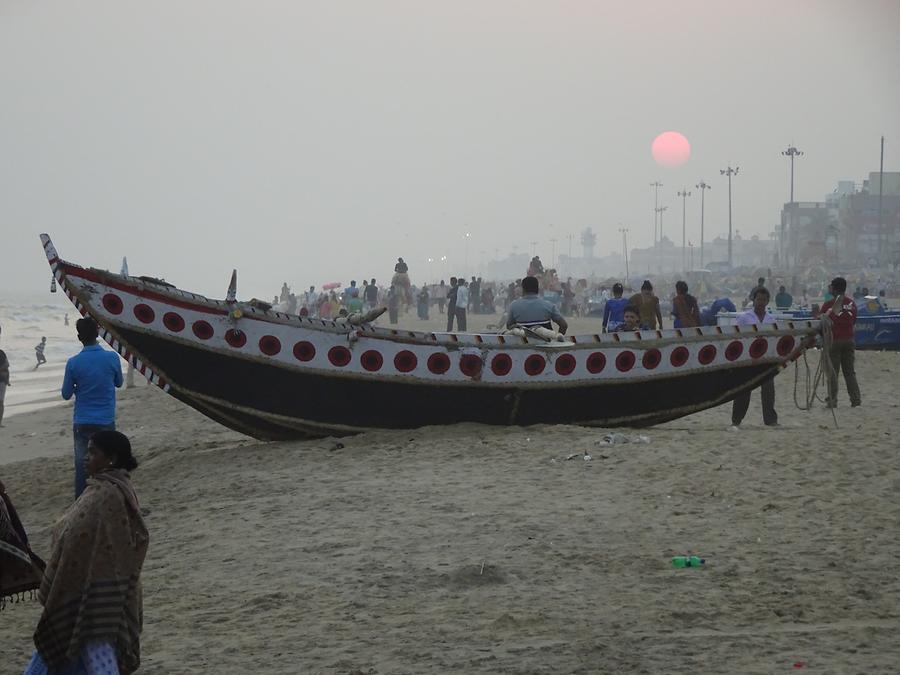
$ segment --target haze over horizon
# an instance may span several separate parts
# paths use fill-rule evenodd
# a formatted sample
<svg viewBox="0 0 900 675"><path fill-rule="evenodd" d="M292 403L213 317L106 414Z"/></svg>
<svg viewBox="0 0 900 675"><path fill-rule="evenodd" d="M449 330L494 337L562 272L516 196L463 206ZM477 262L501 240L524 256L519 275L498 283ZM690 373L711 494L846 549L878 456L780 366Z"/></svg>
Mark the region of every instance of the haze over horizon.
<svg viewBox="0 0 900 675"><path fill-rule="evenodd" d="M592 2L211 2L141 4L93 0L79 4L9 0L0 5L0 227L2 231L0 289L32 291L47 287L50 277L37 235L47 231L66 260L116 270L126 254L132 273L163 277L183 288L222 298L233 266L239 269L240 297L271 297L286 279L297 291L314 283L376 277L387 282L398 255L408 260L413 283L431 278L425 258L447 256L449 274L472 273L482 259L529 251L532 240L545 260L556 237L558 254L588 225L598 234L598 255L620 249L619 223L629 226L632 247L652 243L651 181L660 180L668 234L680 233L681 206L675 192L688 186L688 238L699 238L699 200L693 186L702 178L714 187L706 196L706 240L727 232L727 184L719 169L740 165L734 184L734 224L742 236L769 237L789 196L789 162L779 154L791 142L806 153L796 163L796 200L819 201L841 180L860 181L878 168L879 136L886 135L885 170L900 170L899 3L889 0L710 3L697 0L619 4ZM658 133L681 131L692 143L691 160L675 170L656 165L649 146Z"/></svg>

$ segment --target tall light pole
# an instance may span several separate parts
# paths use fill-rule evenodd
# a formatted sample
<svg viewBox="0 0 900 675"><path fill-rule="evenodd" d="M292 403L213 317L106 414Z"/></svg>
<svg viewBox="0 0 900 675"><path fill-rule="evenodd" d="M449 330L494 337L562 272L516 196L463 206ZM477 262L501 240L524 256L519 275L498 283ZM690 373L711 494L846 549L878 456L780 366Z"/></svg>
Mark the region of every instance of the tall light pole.
<svg viewBox="0 0 900 675"><path fill-rule="evenodd" d="M464 269L464 274L468 276L468 250L469 240L471 237L471 232L466 232L464 236L465 242L465 246Z"/></svg>
<svg viewBox="0 0 900 675"><path fill-rule="evenodd" d="M551 267L555 269L556 267L555 260L556 250L556 246L557 238L551 238L550 241L552 246L551 253Z"/></svg>
<svg viewBox="0 0 900 675"><path fill-rule="evenodd" d="M663 186L663 184L657 180L653 183L650 183L650 186L655 188L654 213L654 246L657 242L658 223L659 213L659 203L658 196L659 188Z"/></svg>
<svg viewBox="0 0 900 675"><path fill-rule="evenodd" d="M686 235L686 197L691 196L691 192L684 188L676 194L683 199L683 213L682 232L683 236L682 247L682 268L683 272L686 271L686 248L687 244Z"/></svg>
<svg viewBox="0 0 900 675"><path fill-rule="evenodd" d="M704 221L705 199L705 192L707 189L711 189L711 186L701 179L700 183L696 184L695 187L701 191L701 229L700 252L700 268L704 270Z"/></svg>
<svg viewBox="0 0 900 675"><path fill-rule="evenodd" d="M732 227L732 176L737 175L739 171L739 167L732 168L729 164L725 170L720 170L720 175L726 175L728 179L728 212L729 216L728 221L729 226L728 237L728 262L729 268L731 268L733 259L732 252L733 242Z"/></svg>
<svg viewBox="0 0 900 675"><path fill-rule="evenodd" d="M629 274L628 261L627 239L627 235L629 228L621 227L617 229L622 233L623 239L623 251L625 263L625 275L626 287L630 276Z"/></svg>
<svg viewBox="0 0 900 675"><path fill-rule="evenodd" d="M572 249L573 233L572 235L571 233L567 235L568 243L568 255L571 261L572 255Z"/></svg>
<svg viewBox="0 0 900 675"><path fill-rule="evenodd" d="M662 207L657 207L655 210L658 215L658 223L659 235L657 247L657 250L659 269L660 274L663 268L662 255L662 234L663 212L668 209L667 205Z"/></svg>
<svg viewBox="0 0 900 675"><path fill-rule="evenodd" d="M882 233L884 233L885 240L884 244L879 246L881 253L879 257L879 263L883 265L892 261L893 257L893 250L890 249L890 236L884 227L883 210L882 206L883 202L883 185L884 173L883 169L884 163L884 137L882 134L881 139L879 182L878 212L879 228L878 233L879 243L881 243Z"/></svg>
<svg viewBox="0 0 900 675"><path fill-rule="evenodd" d="M790 158L791 167L790 172L790 203L794 203L794 161L795 157L802 156L804 153L791 145L785 150L781 152L782 155Z"/></svg>
<svg viewBox="0 0 900 675"><path fill-rule="evenodd" d="M536 247L538 243L537 241L532 241L531 243L530 241L531 247L531 251L532 259L535 255Z"/></svg>
<svg viewBox="0 0 900 675"><path fill-rule="evenodd" d="M793 221L794 189L794 159L805 154L791 144L788 148L781 152L782 155L790 158L790 206L789 217L791 220L791 230L793 233ZM785 224L783 221L782 228L779 255L779 261L782 266L785 266L784 256L785 234L784 230Z"/></svg>

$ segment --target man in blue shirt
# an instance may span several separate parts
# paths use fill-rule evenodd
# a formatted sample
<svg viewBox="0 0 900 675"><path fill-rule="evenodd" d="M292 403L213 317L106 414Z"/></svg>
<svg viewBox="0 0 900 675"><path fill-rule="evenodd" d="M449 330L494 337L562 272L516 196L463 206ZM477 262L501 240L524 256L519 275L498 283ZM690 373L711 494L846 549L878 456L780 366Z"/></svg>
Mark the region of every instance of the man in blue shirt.
<svg viewBox="0 0 900 675"><path fill-rule="evenodd" d="M530 328L541 327L552 329L551 321L557 323L560 334L565 334L568 328L567 323L553 303L539 297L539 283L537 278L533 276L526 276L521 282L523 297L511 303L508 311L507 328L511 329L517 326Z"/></svg>
<svg viewBox="0 0 900 675"><path fill-rule="evenodd" d="M602 324L604 332L617 332L624 322L624 314L625 308L629 306L630 301L622 297L624 290L622 283L614 283L613 290L614 297L606 300Z"/></svg>
<svg viewBox="0 0 900 675"><path fill-rule="evenodd" d="M98 343L98 326L91 318L82 318L75 323L79 341L84 345L81 352L67 361L61 393L64 400L70 400L74 393L76 399L74 409L73 425L75 464L75 494L77 499L85 488L87 475L85 461L88 443L92 435L97 431L115 429L115 414L116 400L115 389L122 386L123 378L119 357L115 352L104 350Z"/></svg>

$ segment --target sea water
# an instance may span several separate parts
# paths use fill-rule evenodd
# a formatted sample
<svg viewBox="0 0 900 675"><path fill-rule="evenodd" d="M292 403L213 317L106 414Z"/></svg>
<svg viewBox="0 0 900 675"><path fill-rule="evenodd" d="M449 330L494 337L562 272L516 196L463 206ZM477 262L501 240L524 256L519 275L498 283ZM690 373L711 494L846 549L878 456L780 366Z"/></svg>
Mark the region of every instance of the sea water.
<svg viewBox="0 0 900 675"><path fill-rule="evenodd" d="M66 360L80 351L81 345L76 336L75 321L81 316L63 293L48 293L0 294L0 348L5 352L10 363L10 386L7 390L5 401L5 417L43 407L62 403L60 392ZM44 353L47 361L35 371L35 346L40 343L42 337L48 338ZM65 326L64 317L68 312L70 325Z"/></svg>

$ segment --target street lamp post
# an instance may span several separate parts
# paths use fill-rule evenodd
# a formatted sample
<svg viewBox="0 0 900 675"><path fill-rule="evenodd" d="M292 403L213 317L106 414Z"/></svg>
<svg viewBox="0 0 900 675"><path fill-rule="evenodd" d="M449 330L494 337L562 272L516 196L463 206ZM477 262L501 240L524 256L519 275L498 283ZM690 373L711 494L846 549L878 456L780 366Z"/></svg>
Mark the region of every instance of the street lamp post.
<svg viewBox="0 0 900 675"><path fill-rule="evenodd" d="M707 189L711 189L711 186L701 179L701 181L694 186L701 191L701 230L700 253L700 268L704 270L704 222L705 200L705 192Z"/></svg>
<svg viewBox="0 0 900 675"><path fill-rule="evenodd" d="M682 268L683 272L686 271L686 242L687 244L686 235L686 197L691 196L691 192L684 188L676 194L683 199L683 213L682 232L683 236L682 241Z"/></svg>
<svg viewBox="0 0 900 675"><path fill-rule="evenodd" d="M787 149L781 152L782 155L790 158L790 206L789 217L791 220L791 231L793 231L793 215L794 193L794 159L805 154L791 144ZM785 224L783 220L781 230L781 237L779 255L779 262L783 267L785 264L784 257L785 253L784 249L785 245Z"/></svg>
<svg viewBox="0 0 900 675"><path fill-rule="evenodd" d="M654 246L657 242L658 223L659 211L659 203L658 196L659 188L663 186L663 184L657 180L653 183L650 183L650 186L655 188L654 215Z"/></svg>
<svg viewBox="0 0 900 675"><path fill-rule="evenodd" d="M468 277L468 248L469 240L471 237L471 232L466 232L464 236L465 240L465 246L464 269L464 274Z"/></svg>
<svg viewBox="0 0 900 675"><path fill-rule="evenodd" d="M550 241L552 246L551 253L551 268L555 269L556 267L555 261L556 251L556 246L557 238L551 238Z"/></svg>
<svg viewBox="0 0 900 675"><path fill-rule="evenodd" d="M720 170L720 175L726 175L728 179L728 212L729 216L728 221L729 226L728 237L728 265L731 269L733 259L732 250L733 246L732 223L732 176L737 175L739 171L739 167L732 168L729 164L725 170Z"/></svg>
<svg viewBox="0 0 900 675"><path fill-rule="evenodd" d="M663 255L662 251L663 213L669 207L664 206L662 207L657 207L655 210L658 215L658 227L659 233L657 249L657 253L659 268L659 272L662 273L663 267L663 261L662 259Z"/></svg>
<svg viewBox="0 0 900 675"><path fill-rule="evenodd" d="M618 231L622 233L623 239L623 250L625 265L625 275L626 287L629 277L628 259L627 240L627 234L629 229L624 227L620 227Z"/></svg>
<svg viewBox="0 0 900 675"><path fill-rule="evenodd" d="M791 165L790 178L790 203L794 203L794 161L795 157L802 156L804 153L792 145L785 149L781 154L790 158Z"/></svg>

